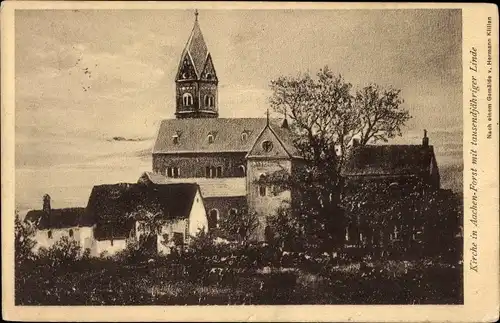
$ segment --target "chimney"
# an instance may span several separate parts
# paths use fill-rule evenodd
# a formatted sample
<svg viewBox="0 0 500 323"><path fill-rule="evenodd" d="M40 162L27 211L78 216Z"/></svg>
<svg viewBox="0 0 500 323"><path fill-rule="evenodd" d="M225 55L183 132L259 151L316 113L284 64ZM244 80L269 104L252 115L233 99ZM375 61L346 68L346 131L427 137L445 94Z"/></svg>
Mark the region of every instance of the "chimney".
<svg viewBox="0 0 500 323"><path fill-rule="evenodd" d="M353 138L352 145L353 148L355 148L359 146L360 144L360 142L358 138Z"/></svg>
<svg viewBox="0 0 500 323"><path fill-rule="evenodd" d="M424 129L424 136L422 140L422 144L424 147L428 147L429 145L429 138L427 136L427 130Z"/></svg>
<svg viewBox="0 0 500 323"><path fill-rule="evenodd" d="M46 193L43 197L43 211L48 214L50 213L51 209L51 199L49 195L47 194Z"/></svg>

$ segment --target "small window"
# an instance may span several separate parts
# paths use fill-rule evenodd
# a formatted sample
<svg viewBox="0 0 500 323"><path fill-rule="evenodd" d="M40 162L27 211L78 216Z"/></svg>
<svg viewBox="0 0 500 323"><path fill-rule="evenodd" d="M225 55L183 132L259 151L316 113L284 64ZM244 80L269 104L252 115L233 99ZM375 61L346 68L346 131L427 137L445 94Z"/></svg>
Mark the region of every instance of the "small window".
<svg viewBox="0 0 500 323"><path fill-rule="evenodd" d="M180 177L180 168L178 167L167 167L166 170L165 175L170 178L176 178Z"/></svg>
<svg viewBox="0 0 500 323"><path fill-rule="evenodd" d="M52 239L52 232L50 229L47 233L48 238L51 239Z"/></svg>
<svg viewBox="0 0 500 323"><path fill-rule="evenodd" d="M214 136L211 134L209 134L207 138L208 139L208 143L211 144L214 142Z"/></svg>
<svg viewBox="0 0 500 323"><path fill-rule="evenodd" d="M265 197L267 192L266 187L266 186L263 185L259 185L259 195L263 197L264 195Z"/></svg>
<svg viewBox="0 0 500 323"><path fill-rule="evenodd" d="M72 229L70 229L69 232L69 237L73 237L74 235L74 233Z"/></svg>
<svg viewBox="0 0 500 323"><path fill-rule="evenodd" d="M174 144L178 144L179 142L179 136L178 135L174 135L173 138L173 142Z"/></svg>
<svg viewBox="0 0 500 323"><path fill-rule="evenodd" d="M191 94L192 93L184 93L183 96L183 105L186 106L192 106L193 104L193 98Z"/></svg>
<svg viewBox="0 0 500 323"><path fill-rule="evenodd" d="M204 100L205 106L208 107L213 107L214 105L214 97L211 95L205 95Z"/></svg>
<svg viewBox="0 0 500 323"><path fill-rule="evenodd" d="M267 242L271 242L274 238L274 234L273 231L269 225L268 224L265 228L264 232L265 238Z"/></svg>
<svg viewBox="0 0 500 323"><path fill-rule="evenodd" d="M246 169L244 165L240 165L238 168L238 175L242 177L246 176Z"/></svg>
<svg viewBox="0 0 500 323"><path fill-rule="evenodd" d="M206 166L205 170L205 174L206 178L211 178L222 177L222 166L215 167L213 166Z"/></svg>
<svg viewBox="0 0 500 323"><path fill-rule="evenodd" d="M232 216L238 215L237 214L238 212L236 208L231 208L229 211L229 215Z"/></svg>
<svg viewBox="0 0 500 323"><path fill-rule="evenodd" d="M178 232L174 232L173 235L173 241L175 246L182 246L184 243L184 237L183 233Z"/></svg>
<svg viewBox="0 0 500 323"><path fill-rule="evenodd" d="M266 196L267 194L267 188L265 184L261 182L264 181L266 178L267 177L263 174L261 174L259 178L259 180L261 183L259 185L259 195L262 196Z"/></svg>
<svg viewBox="0 0 500 323"><path fill-rule="evenodd" d="M217 209L211 209L209 213L208 222L208 227L209 229L213 229L217 227L218 223L218 215L219 213Z"/></svg>
<svg viewBox="0 0 500 323"><path fill-rule="evenodd" d="M262 147L265 152L270 152L273 148L273 143L271 141L265 140L267 141L262 142Z"/></svg>
<svg viewBox="0 0 500 323"><path fill-rule="evenodd" d="M241 134L241 140L245 142L246 141L248 140L248 133L244 132Z"/></svg>

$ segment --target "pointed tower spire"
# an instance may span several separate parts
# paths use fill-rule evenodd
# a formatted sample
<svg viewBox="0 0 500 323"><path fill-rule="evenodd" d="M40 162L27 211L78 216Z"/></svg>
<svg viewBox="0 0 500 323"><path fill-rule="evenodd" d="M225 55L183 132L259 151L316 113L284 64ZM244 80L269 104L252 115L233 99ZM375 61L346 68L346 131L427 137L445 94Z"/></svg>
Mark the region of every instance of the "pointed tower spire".
<svg viewBox="0 0 500 323"><path fill-rule="evenodd" d="M198 20L199 11L196 9L194 13L195 17L194 25L185 47L182 53L175 81L176 83L176 118L184 118L218 117L217 97L218 91L218 81L212 59L202 33Z"/></svg>
<svg viewBox="0 0 500 323"><path fill-rule="evenodd" d="M269 108L267 108L266 115L266 125L269 126L270 117L269 116Z"/></svg>

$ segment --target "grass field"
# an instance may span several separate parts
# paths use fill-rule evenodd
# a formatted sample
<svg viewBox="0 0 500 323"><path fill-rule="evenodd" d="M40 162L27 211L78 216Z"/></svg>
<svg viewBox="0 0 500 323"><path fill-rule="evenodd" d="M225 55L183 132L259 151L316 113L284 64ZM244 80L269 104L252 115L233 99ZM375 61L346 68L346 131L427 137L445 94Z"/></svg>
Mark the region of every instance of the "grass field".
<svg viewBox="0 0 500 323"><path fill-rule="evenodd" d="M432 262L388 261L368 264L354 263L334 266L320 273L313 273L292 268L285 269L281 268L252 270L232 270L223 275L211 274L206 281L199 282L175 273L172 266L158 262L149 266L141 265L126 265L111 261L94 261L85 265L77 264L70 267L57 269L39 266L22 269L16 277L16 304L21 305L183 305L216 304L221 305L258 304L462 304L463 300L462 266Z"/></svg>

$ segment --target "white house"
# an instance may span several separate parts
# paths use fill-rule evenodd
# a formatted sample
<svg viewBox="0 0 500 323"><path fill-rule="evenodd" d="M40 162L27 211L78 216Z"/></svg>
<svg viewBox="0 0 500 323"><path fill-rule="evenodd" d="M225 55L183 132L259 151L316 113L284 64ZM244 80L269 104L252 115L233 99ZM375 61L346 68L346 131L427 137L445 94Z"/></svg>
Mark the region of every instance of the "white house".
<svg viewBox="0 0 500 323"><path fill-rule="evenodd" d="M83 249L92 248L93 240L93 226L85 220L86 214L86 209L80 207L55 209L51 208L51 203L49 194L43 197L43 206L42 210L31 210L26 215L25 220L35 226L36 230L34 239L36 242L34 249L35 253L41 248L49 248L62 238L67 237L71 240L77 241Z"/></svg>
<svg viewBox="0 0 500 323"><path fill-rule="evenodd" d="M148 231L155 230L155 241L150 241L157 252L166 254L170 252L172 248L187 245L190 241L190 236L194 236L198 231L208 229L208 224L206 212L199 186L192 183L180 183L159 185L140 182L136 184L124 183L94 186L87 207L87 211L92 217L95 224L94 235L96 247L94 254L99 255L103 254L112 255L126 248L127 239L133 239L140 240Z"/></svg>

